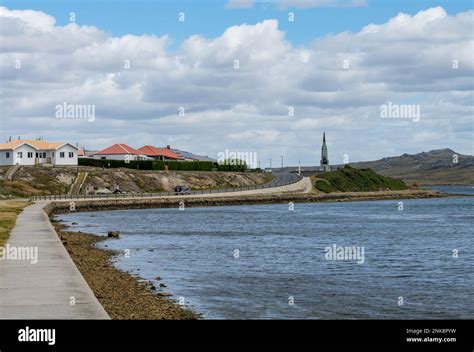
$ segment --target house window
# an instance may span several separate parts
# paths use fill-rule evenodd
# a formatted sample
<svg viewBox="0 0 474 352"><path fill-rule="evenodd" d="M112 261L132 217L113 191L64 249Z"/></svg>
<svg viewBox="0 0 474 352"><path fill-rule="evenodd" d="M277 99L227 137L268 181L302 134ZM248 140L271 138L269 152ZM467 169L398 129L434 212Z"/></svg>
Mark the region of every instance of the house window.
<svg viewBox="0 0 474 352"><path fill-rule="evenodd" d="M73 158L74 156L74 152L69 152L69 158Z"/></svg>
<svg viewBox="0 0 474 352"><path fill-rule="evenodd" d="M27 155L28 158L32 158L33 156L33 152L28 152Z"/></svg>
<svg viewBox="0 0 474 352"><path fill-rule="evenodd" d="M23 157L23 153L21 152L17 152L17 158L21 158L20 159Z"/></svg>
<svg viewBox="0 0 474 352"><path fill-rule="evenodd" d="M10 158L10 152L6 152L6 157L7 159Z"/></svg>
<svg viewBox="0 0 474 352"><path fill-rule="evenodd" d="M36 152L36 158L40 157L39 156L38 152Z"/></svg>
<svg viewBox="0 0 474 352"><path fill-rule="evenodd" d="M55 152L52 152L52 157L56 156L55 155Z"/></svg>
<svg viewBox="0 0 474 352"><path fill-rule="evenodd" d="M64 158L65 156L65 152L60 152L60 158Z"/></svg>

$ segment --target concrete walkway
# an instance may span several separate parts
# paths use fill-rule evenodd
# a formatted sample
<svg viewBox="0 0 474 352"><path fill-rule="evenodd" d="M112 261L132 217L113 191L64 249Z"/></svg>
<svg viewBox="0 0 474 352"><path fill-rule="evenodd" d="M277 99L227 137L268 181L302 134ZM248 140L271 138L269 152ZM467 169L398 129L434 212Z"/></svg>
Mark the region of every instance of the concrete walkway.
<svg viewBox="0 0 474 352"><path fill-rule="evenodd" d="M294 183L287 185L275 187L266 188L250 190L231 192L213 193L209 194L200 194L192 195L192 197L201 197L205 198L226 197L237 196L260 195L276 194L287 193L309 193L312 188L311 182L309 177L303 177L302 179ZM181 197L185 199L191 196L173 196L173 198Z"/></svg>
<svg viewBox="0 0 474 352"><path fill-rule="evenodd" d="M28 207L19 215L7 245L13 248L24 247L38 247L38 262L33 265L30 260L6 260L0 261L0 319L109 319L107 314L78 270L61 242L43 209L51 201L40 201ZM289 185L264 189L196 195L200 197L206 198L283 193L307 193L311 191L311 183L309 177L305 177L299 181ZM75 304L71 306L70 301L75 299ZM72 200L61 200L69 202ZM182 198L178 196L172 198Z"/></svg>
<svg viewBox="0 0 474 352"><path fill-rule="evenodd" d="M303 193L310 193L312 191L313 187L310 177L303 177L302 182L304 182L305 186Z"/></svg>
<svg viewBox="0 0 474 352"><path fill-rule="evenodd" d="M125 196L117 195L119 196L112 195L108 197L105 195L101 196L97 195L93 197L68 198L52 200L40 200L36 201L43 204L43 206L51 202L65 202L91 200L138 199L147 199L151 198L156 199L189 199L190 197L197 198L209 198L232 197L238 196L263 195L289 193L309 193L312 189L311 181L309 177L303 177L302 179L294 183L288 185L258 189L254 189L230 192L210 193L187 195L157 196L149 196L145 194L142 196Z"/></svg>
<svg viewBox="0 0 474 352"><path fill-rule="evenodd" d="M27 247L38 247L38 260L36 264L31 263L32 256L25 260L0 260L0 319L109 319L109 317L78 270L58 237L47 216L42 209L46 203L42 202L26 207L18 217L15 226L7 243L10 248ZM74 306L70 303L75 300Z"/></svg>

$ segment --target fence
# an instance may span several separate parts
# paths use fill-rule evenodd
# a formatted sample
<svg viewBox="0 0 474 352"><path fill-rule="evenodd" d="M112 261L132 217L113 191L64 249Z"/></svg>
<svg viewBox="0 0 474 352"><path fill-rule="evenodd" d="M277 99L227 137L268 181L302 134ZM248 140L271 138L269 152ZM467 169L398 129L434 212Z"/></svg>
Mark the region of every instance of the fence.
<svg viewBox="0 0 474 352"><path fill-rule="evenodd" d="M179 196L183 196L183 194L177 194L173 191L168 192L147 193L149 192L116 193L94 194L88 195L85 194L79 195L64 194L60 195L38 195L30 196L30 201L53 200L68 200L91 199L113 199L136 198L164 197ZM290 181L282 181L274 180L265 184L236 187L222 188L213 189L193 190L187 195L199 195L206 194L225 193L246 191L272 188L284 186L299 182L303 177L295 173Z"/></svg>

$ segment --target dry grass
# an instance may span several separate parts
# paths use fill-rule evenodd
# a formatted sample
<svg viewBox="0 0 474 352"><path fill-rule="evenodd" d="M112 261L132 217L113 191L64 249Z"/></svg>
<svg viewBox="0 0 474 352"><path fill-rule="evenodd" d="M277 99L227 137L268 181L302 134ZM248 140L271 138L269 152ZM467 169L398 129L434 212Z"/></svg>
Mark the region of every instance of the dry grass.
<svg viewBox="0 0 474 352"><path fill-rule="evenodd" d="M0 180L0 195L19 197L28 197L32 195L46 195L67 193L78 171L89 172L83 186L83 191L87 188L108 189L113 190L118 186L122 192L131 193L173 191L176 185L185 185L195 190L231 187L238 187L265 183L271 179L271 175L253 172L246 173L209 171L173 171L167 172L163 171L122 169L107 169L88 167L43 167L23 166L16 173L13 181Z"/></svg>
<svg viewBox="0 0 474 352"><path fill-rule="evenodd" d="M16 219L18 215L23 209L23 208L32 203L22 200L0 200L0 247L3 246L9 237L11 229L14 227Z"/></svg>

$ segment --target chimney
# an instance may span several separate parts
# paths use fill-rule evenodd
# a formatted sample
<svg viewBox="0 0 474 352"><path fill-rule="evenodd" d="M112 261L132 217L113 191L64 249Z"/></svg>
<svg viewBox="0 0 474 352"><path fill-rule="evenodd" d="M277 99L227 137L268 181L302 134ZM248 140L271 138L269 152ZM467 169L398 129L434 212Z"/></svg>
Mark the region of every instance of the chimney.
<svg viewBox="0 0 474 352"><path fill-rule="evenodd" d="M170 149L170 145L166 145L168 146L165 148Z"/></svg>

